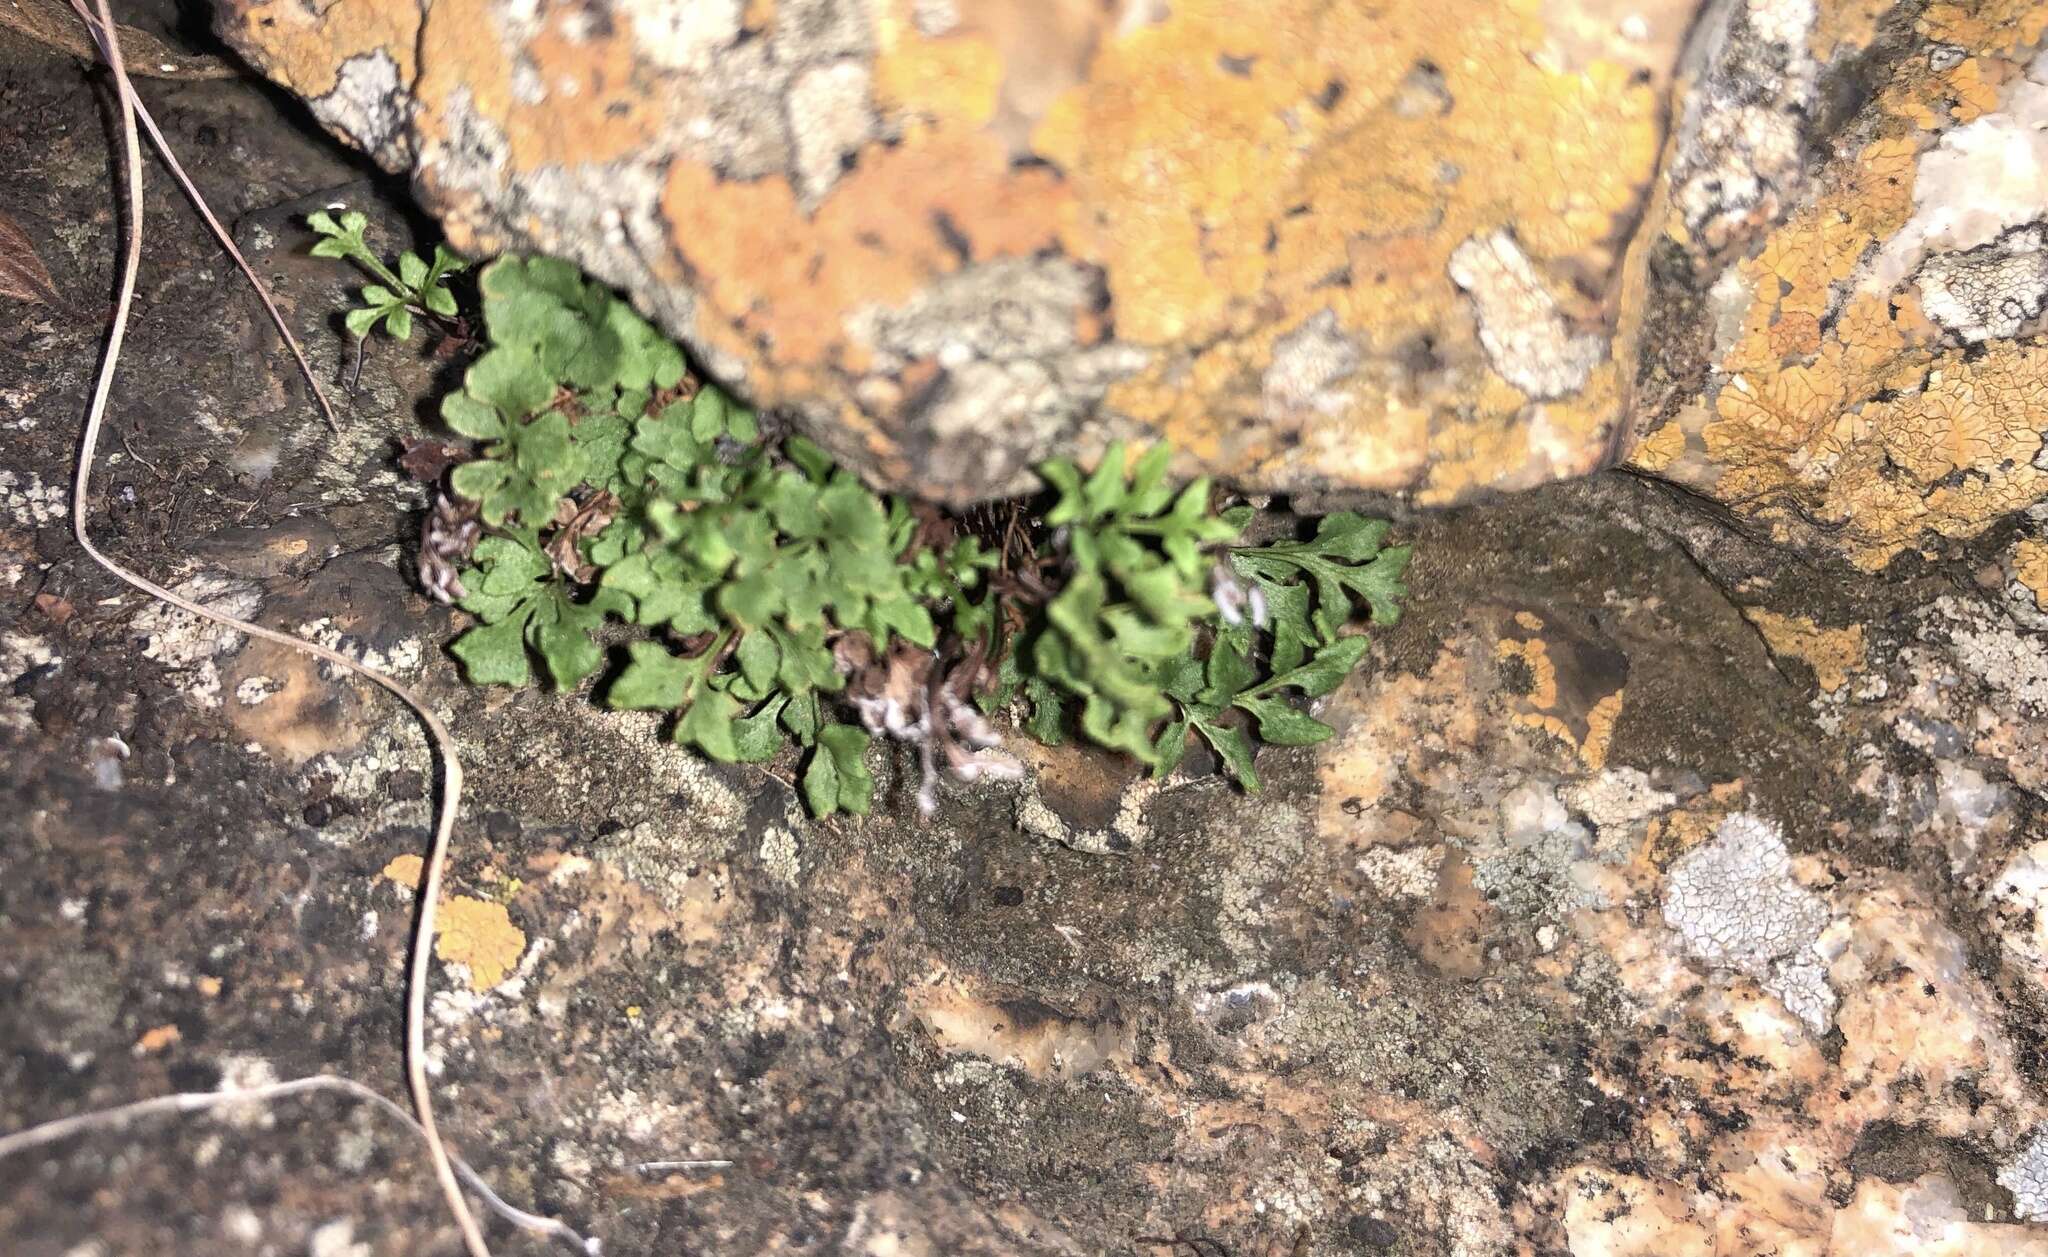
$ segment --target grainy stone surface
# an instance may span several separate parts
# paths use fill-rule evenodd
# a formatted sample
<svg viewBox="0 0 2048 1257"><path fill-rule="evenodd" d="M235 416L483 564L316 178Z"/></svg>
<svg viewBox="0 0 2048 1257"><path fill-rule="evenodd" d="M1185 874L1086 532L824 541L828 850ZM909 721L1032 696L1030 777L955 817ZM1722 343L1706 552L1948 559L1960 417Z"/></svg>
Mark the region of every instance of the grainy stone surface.
<svg viewBox="0 0 2048 1257"><path fill-rule="evenodd" d="M1217 471L1254 488L1395 490L1440 503L1581 473L1611 458L1621 434L1631 346L1617 335L1619 296L1642 268L1625 250L1656 184L1664 111L1695 0L1655 0L1635 6L1441 3L1262 5L1256 22L1222 0L942 4L895 0L639 0L601 19L584 7L381 0L338 6L235 0L220 7L220 31L262 71L310 102L323 123L415 183L460 244L564 254L630 292L737 389L794 413L812 434L878 478L956 500L1017 489L1049 453L1091 452L1113 437L1170 438L1183 452L1182 471Z"/></svg>
<svg viewBox="0 0 2048 1257"><path fill-rule="evenodd" d="M1907 548L1932 552L2048 497L2039 334L2048 305L2048 60L2044 8L2031 0L1653 0L1642 4L1266 4L1252 22L1230 3L984 4L642 0L624 21L596 23L580 8L384 0L320 9L274 0L227 0L221 30L261 69L310 101L326 125L416 182L458 240L563 253L628 290L727 378L883 480L952 499L1016 489L1033 459L1129 436L1166 437L1183 449L1182 470L1219 473L1250 489L1398 492L1434 504L1577 474L1621 456L1725 502L1779 539L1878 568Z"/></svg>
<svg viewBox="0 0 2048 1257"><path fill-rule="evenodd" d="M1339 733L1319 748L1261 753L1267 794L1244 797L1195 762L1162 784L1074 750L1036 752L1027 783L955 792L922 824L895 762L873 818L806 821L782 765L713 768L678 752L649 717L602 713L582 697L468 690L441 649L455 625L400 576L415 503L391 456L450 364L389 347L370 355L338 440L320 427L254 308L156 174L141 311L92 508L105 544L151 574L393 669L447 711L470 775L428 1011L443 1126L500 1191L604 1237L607 1253L1153 1254L1176 1236L1245 1257L2047 1253L2048 659L2038 523L1992 518L1938 562L1903 548L1875 580L1823 529L1795 563L1759 519L1618 473L1402 523L1417 548L1409 613L1322 711ZM401 977L432 793L421 734L378 696L283 653L156 612L82 561L62 512L97 320L6 304L0 356L0 1129L149 1095L334 1070L398 1093ZM458 1251L417 1146L362 1107L321 1099L100 1133L0 1167L0 1235L27 1257L123 1252L433 1255ZM332 319L350 277L308 257L294 217L342 184L384 242L406 238L402 210L247 84L144 87L332 380L348 372ZM65 294L90 309L111 273L103 99L47 52L0 43L0 210L21 223ZM719 55L766 7L735 3L618 9L670 66L745 90L794 78L757 39ZM874 319L872 337L912 359L997 276L1027 299L1007 334L1057 348L1072 258L959 270L913 317ZM1684 212L1701 241L1793 204L1769 124L1730 118ZM1255 386L1304 414L1319 413L1359 360L1336 313L1299 324ZM1885 8L1753 2L1740 21L1882 49L1918 28ZM863 133L844 117L795 137L710 128L727 169L763 178ZM1056 63L989 96L989 127L1016 136L1066 85ZM830 64L860 63L867 29L788 2L774 8ZM1406 76L1398 107L1426 123L1458 77ZM963 29L952 6L924 4L912 28ZM709 1174L641 1168L706 1155L737 1162ZM1706 184L1747 169L1753 182L1717 201ZM329 9L375 36L377 6ZM1496 250L1468 278L1518 271ZM498 1227L499 1252L545 1251Z"/></svg>

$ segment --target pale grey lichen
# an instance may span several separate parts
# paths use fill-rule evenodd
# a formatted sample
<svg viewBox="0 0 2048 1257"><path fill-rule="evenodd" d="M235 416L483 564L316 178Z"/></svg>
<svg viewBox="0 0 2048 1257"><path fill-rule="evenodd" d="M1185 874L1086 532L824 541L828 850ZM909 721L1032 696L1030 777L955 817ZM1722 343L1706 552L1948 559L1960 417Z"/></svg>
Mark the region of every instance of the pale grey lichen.
<svg viewBox="0 0 2048 1257"><path fill-rule="evenodd" d="M1672 205L1695 248L1719 250L1779 220L1785 206L1793 203L1805 169L1804 132L1817 100L1820 66L1808 52L1808 35L1818 15L1813 0L1752 0L1706 7L1692 56L1702 67L1677 122L1670 181Z"/></svg>
<svg viewBox="0 0 2048 1257"><path fill-rule="evenodd" d="M1096 272L1062 257L996 259L972 264L932 281L900 307L866 306L851 313L844 324L849 338L871 350L873 376L899 371L915 361L935 362L941 371L913 398L894 398L877 404L917 411L932 444L924 453L925 478L942 482L977 481L1020 491L1035 483L1029 468L1043 450L1053 447L1097 405L1110 385L1141 370L1149 359L1147 351L1118 343L1087 345L1078 336L1075 317L1097 299Z"/></svg>
<svg viewBox="0 0 2048 1257"><path fill-rule="evenodd" d="M1720 824L1713 839L1680 857L1670 868L1662 918L1677 933L1685 953L1711 967L1733 971L1755 979L1816 1033L1823 1033L1831 1022L1835 996L1826 984L1825 965L1814 946L1831 915L1825 901L1794 880L1789 852L1776 825L1751 813L1735 813Z"/></svg>
<svg viewBox="0 0 2048 1257"><path fill-rule="evenodd" d="M1578 390L1607 351L1602 337L1575 332L1524 252L1507 231L1469 238L1451 254L1448 277L1473 300L1481 342L1496 373L1537 401L1563 397Z"/></svg>
<svg viewBox="0 0 2048 1257"><path fill-rule="evenodd" d="M1933 609L1951 624L1949 636L1954 662L2032 715L2048 714L2048 648L2039 635L2016 631L1988 608L1971 601L1946 596L1936 601Z"/></svg>
<svg viewBox="0 0 2048 1257"><path fill-rule="evenodd" d="M142 656L183 674L181 687L188 698L203 708L219 707L223 683L215 659L240 648L245 636L237 630L163 603L152 603L138 614L131 625L131 634L140 646ZM251 582L215 573L204 573L173 586L173 591L191 602L245 621L255 616L261 602L261 589Z"/></svg>
<svg viewBox="0 0 2048 1257"><path fill-rule="evenodd" d="M1869 264L1859 290L1885 292L1916 270L1927 255L1965 252L1996 241L2003 234L2041 219L2041 182L2048 177L2048 57L2032 64L2027 77L2008 88L1999 110L1943 132L1939 142L1920 156L1913 181L1914 211L1906 223L1886 240Z"/></svg>
<svg viewBox="0 0 2048 1257"><path fill-rule="evenodd" d="M46 484L36 471L28 471L25 481L12 470L0 467L0 510L17 525L34 528L62 520L68 512L69 495L61 484Z"/></svg>
<svg viewBox="0 0 2048 1257"><path fill-rule="evenodd" d="M32 682L36 674L54 674L62 665L61 656L38 637L10 632L0 635L0 730L24 734L32 733L35 728Z"/></svg>
<svg viewBox="0 0 2048 1257"><path fill-rule="evenodd" d="M1611 836L1620 838L1649 818L1674 806L1678 799L1674 793L1655 787L1646 773L1636 768L1622 767L1604 770L1594 779L1572 783L1560 792L1562 802L1574 813L1584 818L1606 840Z"/></svg>
<svg viewBox="0 0 2048 1257"><path fill-rule="evenodd" d="M1923 264L1915 280L1923 309L1934 321L1966 343L2015 337L2026 323L2041 316L2048 307L2048 229L2037 223L2011 231L1976 249L1933 256Z"/></svg>
<svg viewBox="0 0 2048 1257"><path fill-rule="evenodd" d="M1350 406L1349 396L1335 386L1358 371L1364 357L1360 344L1341 329L1333 311L1326 307L1275 341L1270 364L1261 377L1262 411L1269 420L1297 419L1304 420L1341 414Z"/></svg>
<svg viewBox="0 0 2048 1257"><path fill-rule="evenodd" d="M2036 1128L2031 1138L2016 1158L2001 1167L1997 1175L1997 1182L2013 1194L2015 1215L2027 1222L2048 1222L2048 1124Z"/></svg>
<svg viewBox="0 0 2048 1257"><path fill-rule="evenodd" d="M918 359L936 359L950 368L973 359L1046 359L1080 349L1074 316L1091 302L1096 281L1090 269L1062 257L1026 258L1012 257L976 263L931 280L900 307L864 306L847 317L848 336L872 349L878 370L895 371Z"/></svg>
<svg viewBox="0 0 2048 1257"><path fill-rule="evenodd" d="M632 28L636 55L661 68L697 73L710 69L718 58L740 36L744 6L742 0L697 0L681 5L664 0L621 0L620 7Z"/></svg>
<svg viewBox="0 0 2048 1257"><path fill-rule="evenodd" d="M871 73L866 63L847 59L804 71L794 81L786 98L797 185L809 205L815 205L840 177L844 157L858 149L871 135L875 119L869 102Z"/></svg>
<svg viewBox="0 0 2048 1257"><path fill-rule="evenodd" d="M1504 794L1497 804L1498 830L1480 834L1466 843L1471 853L1475 884L1503 913L1533 919L1562 918L1582 909L1599 909L1611 906L1605 867L1625 861L1630 849L1621 830L1599 834L1570 816L1554 783L1530 779Z"/></svg>
<svg viewBox="0 0 2048 1257"><path fill-rule="evenodd" d="M326 127L338 132L388 168L398 168L410 161L414 153L408 129L414 100L400 80L399 67L389 53L381 48L348 58L340 67L333 90L307 101L312 112Z"/></svg>
<svg viewBox="0 0 2048 1257"><path fill-rule="evenodd" d="M1045 802L1033 779L1027 775L1016 802L1017 825L1026 832L1088 855L1128 855L1140 850L1153 834L1146 810L1162 790L1159 781L1143 777L1126 786L1119 797L1117 813L1106 828L1094 829L1068 823Z"/></svg>

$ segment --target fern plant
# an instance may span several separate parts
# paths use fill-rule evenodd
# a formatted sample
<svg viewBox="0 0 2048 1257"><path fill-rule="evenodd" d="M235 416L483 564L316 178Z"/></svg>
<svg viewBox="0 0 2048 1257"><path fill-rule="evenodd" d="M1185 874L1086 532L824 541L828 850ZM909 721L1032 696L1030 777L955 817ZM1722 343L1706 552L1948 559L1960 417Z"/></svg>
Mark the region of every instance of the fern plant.
<svg viewBox="0 0 2048 1257"><path fill-rule="evenodd" d="M386 334L403 342L411 337L415 315L454 321L458 315L458 303L447 285L448 278L467 268L467 261L437 243L430 260L408 251L398 256L395 270L386 266L366 242L367 216L352 210L339 215L322 209L307 216L307 225L322 238L311 247L312 256L348 260L374 280L360 291L361 305L344 313L344 327L359 343L381 325Z"/></svg>
<svg viewBox="0 0 2048 1257"><path fill-rule="evenodd" d="M1218 512L1207 480L1175 488L1163 445L1133 459L1113 445L1089 475L1066 461L1044 466L1051 501L1025 523L988 537L967 518L872 490L805 439L766 440L754 412L689 373L682 351L618 297L557 260L502 258L481 272L482 320L489 344L441 407L444 423L463 439L428 527L421 560L452 565L430 583L476 619L450 649L476 684L530 684L538 671L564 691L601 674L602 700L616 708L674 712L673 739L719 761L767 761L793 745L803 757L800 787L813 813L867 812L875 784L865 759L877 735L916 745L924 769L919 805L930 808L938 776L974 780L1018 773L989 717L1023 707L1025 731L1051 742L1076 733L1168 773L1199 735L1247 788L1257 789L1248 728L1263 742L1298 745L1331 735L1290 697L1326 695L1362 657L1367 639L1344 631L1361 603L1379 624L1396 618L1407 549L1384 545L1386 525L1351 515L1330 516L1310 539L1236 548L1250 508Z"/></svg>

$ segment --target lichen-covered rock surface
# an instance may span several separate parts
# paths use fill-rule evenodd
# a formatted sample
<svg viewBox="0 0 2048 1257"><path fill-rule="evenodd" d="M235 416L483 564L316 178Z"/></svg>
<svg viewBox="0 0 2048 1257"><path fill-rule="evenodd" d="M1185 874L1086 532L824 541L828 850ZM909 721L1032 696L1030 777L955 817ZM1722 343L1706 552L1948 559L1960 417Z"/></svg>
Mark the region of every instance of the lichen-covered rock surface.
<svg viewBox="0 0 2048 1257"><path fill-rule="evenodd" d="M1643 228L1649 275L1639 303L1645 326L1633 420L1643 434L1632 462L1718 499L1774 540L1876 570L1904 551L1938 554L2048 497L2048 353L2043 340L2048 278L2048 7L2031 0L1883 4L1867 0L1750 0L1731 21L1725 40L1703 44L1698 84L1682 97L1679 155Z"/></svg>
<svg viewBox="0 0 2048 1257"><path fill-rule="evenodd" d="M319 120L413 181L460 245L558 253L629 291L732 386L795 414L813 435L881 479L951 499L1016 489L1034 460L1121 437L1168 438L1184 452L1183 471L1218 471L1250 487L1398 490L1435 503L1580 474L1612 455L1630 386L1629 343L1615 331L1640 261L1627 256L1666 142L1665 103L1695 4L1678 0L1624 6L1456 0L1362 4L1033 0L632 0L616 6L391 0L313 7L290 0L223 0L220 29L259 68L308 101Z"/></svg>
<svg viewBox="0 0 2048 1257"><path fill-rule="evenodd" d="M614 10L480 0L378 0L319 8L282 0L223 0L221 29L257 66L306 99L323 122L414 183L461 244L565 254L631 293L733 385L786 413L875 478L954 500L1017 489L1033 460L1130 436L1174 441L1186 472L1217 472L1252 490L1378 490L1438 504L1572 476L1619 457L1719 498L1778 537L1875 569L1906 549L1932 550L2048 497L2041 321L2048 308L2048 10L2030 0L1648 0L1632 5L1436 0L1365 4L1096 1L633 0Z"/></svg>
<svg viewBox="0 0 2048 1257"><path fill-rule="evenodd" d="M568 696L467 688L441 648L457 625L402 577L418 496L392 464L449 369L437 358L374 342L334 437L318 421L251 301L153 168L148 263L91 510L104 545L189 596L353 652L419 687L455 728L470 778L433 965L427 1041L443 1129L500 1192L604 1238L606 1254L1149 1255L1268 1257L1676 1257L2048 1254L2048 535L2024 510L1908 536L1877 578L1846 562L1873 538L1812 508L1841 461L1700 435L1693 406L1756 366L1704 358L1668 382L1681 491L1623 472L1401 523L1416 551L1408 615L1320 712L1339 732L1319 747L1261 754L1266 794L1246 797L1195 762L1162 783L1073 749L1035 752L1026 783L949 791L930 823L915 818L913 763L881 761L876 815L808 822L782 764L710 768L663 740L659 723ZM287 653L159 608L97 573L68 536L70 463L116 249L101 98L46 51L0 41L1 202L74 310L0 303L0 1131L121 1101L329 1070L399 1094L402 976L433 788L421 734L379 695ZM169 1253L414 1257L459 1251L418 1146L368 1108L328 1098L131 1124L0 1163L0 1232L10 1257ZM213 82L143 89L329 379L350 374L334 318L353 277L305 254L304 210L340 198L373 213L373 239L403 242L404 214L318 136L293 132L247 83ZM1717 231L1779 233L1834 176L1746 189L1729 166L1665 212L1710 210L1679 238L1663 223L1646 283L1721 273L1722 314L1672 299L1651 339L1678 355L1691 318L1738 345L1772 289L1713 252ZM1732 5L1725 49L1758 37L1889 83L1929 31L2027 21L2031 9ZM1540 263L1521 233L1441 255L1475 284ZM1984 372L2031 343L2029 325L1967 345L1899 350ZM1849 136L1885 94L1836 87L1798 125ZM1922 394L1893 382L1840 429L1863 442ZM326 18L410 50L352 0ZM499 1253L559 1252L495 1227ZM1995 119L2028 78L1999 71ZM1731 103L1697 124L1746 135ZM1036 108L1002 88L989 119ZM1921 498L1980 483L1956 467ZM1739 491L1734 466L1786 471ZM1903 445L1880 474L1913 476Z"/></svg>

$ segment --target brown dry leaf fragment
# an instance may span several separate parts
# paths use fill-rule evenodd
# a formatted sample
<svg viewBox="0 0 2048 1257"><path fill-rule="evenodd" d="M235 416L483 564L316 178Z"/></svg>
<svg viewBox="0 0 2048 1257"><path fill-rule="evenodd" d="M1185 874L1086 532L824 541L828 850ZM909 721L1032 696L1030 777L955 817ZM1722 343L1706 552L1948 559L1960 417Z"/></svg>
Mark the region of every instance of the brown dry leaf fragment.
<svg viewBox="0 0 2048 1257"><path fill-rule="evenodd" d="M33 604L38 611L53 624L59 627L63 626L75 613L75 606L68 600L60 596L44 593L35 595Z"/></svg>
<svg viewBox="0 0 2048 1257"><path fill-rule="evenodd" d="M0 212L0 296L42 305L57 310L67 309L68 305L57 290L51 276L28 237L12 219ZM0 16L4 16L8 7L19 0L0 0Z"/></svg>
<svg viewBox="0 0 2048 1257"><path fill-rule="evenodd" d="M468 460L470 452L466 446L430 438L403 441L402 451L397 461L400 469L417 481L428 484L437 483L449 467Z"/></svg>
<svg viewBox="0 0 2048 1257"><path fill-rule="evenodd" d="M557 569L577 582L587 584L596 578L595 566L582 561L580 541L601 532L614 518L620 503L618 498L607 491L600 491L585 502L577 504L565 499L558 507L554 522L559 529L545 547L545 552Z"/></svg>
<svg viewBox="0 0 2048 1257"><path fill-rule="evenodd" d="M12 29L41 44L97 65L100 58L85 28L64 0L0 0L0 28ZM127 71L131 76L188 80L234 77L236 70L222 58L181 54L162 41L132 26L117 24L116 30Z"/></svg>

